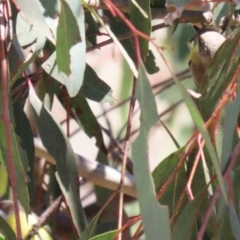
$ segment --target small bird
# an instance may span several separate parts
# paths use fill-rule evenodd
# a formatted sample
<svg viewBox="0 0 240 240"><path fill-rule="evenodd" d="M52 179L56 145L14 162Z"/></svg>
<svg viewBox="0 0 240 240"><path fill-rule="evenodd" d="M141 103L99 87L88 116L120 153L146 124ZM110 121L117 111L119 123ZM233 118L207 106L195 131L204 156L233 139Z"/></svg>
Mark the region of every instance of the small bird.
<svg viewBox="0 0 240 240"><path fill-rule="evenodd" d="M200 29L195 27L195 28L197 32L196 39L197 37L197 43L195 46L193 42L188 43L188 46L190 50L190 56L189 67L196 85L197 85L199 88L202 83L204 75L212 60L216 52L225 40L225 37L215 30L206 28Z"/></svg>

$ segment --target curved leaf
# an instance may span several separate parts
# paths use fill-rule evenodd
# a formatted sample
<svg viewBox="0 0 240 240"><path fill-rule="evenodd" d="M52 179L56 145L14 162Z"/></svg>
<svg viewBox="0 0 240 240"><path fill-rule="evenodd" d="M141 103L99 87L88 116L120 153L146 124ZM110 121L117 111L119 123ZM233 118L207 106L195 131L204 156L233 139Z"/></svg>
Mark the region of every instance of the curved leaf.
<svg viewBox="0 0 240 240"><path fill-rule="evenodd" d="M36 95L31 85L30 87L29 96L31 104L33 108L36 121L41 139L43 144L50 154L54 157L56 161L57 171L57 177L62 191L71 211L71 215L79 236L86 226L86 219L81 203L79 199L79 188L78 184L76 180L78 176L78 172L77 168L76 159L70 143L67 138L63 133L57 123L55 122L50 113L43 105Z"/></svg>

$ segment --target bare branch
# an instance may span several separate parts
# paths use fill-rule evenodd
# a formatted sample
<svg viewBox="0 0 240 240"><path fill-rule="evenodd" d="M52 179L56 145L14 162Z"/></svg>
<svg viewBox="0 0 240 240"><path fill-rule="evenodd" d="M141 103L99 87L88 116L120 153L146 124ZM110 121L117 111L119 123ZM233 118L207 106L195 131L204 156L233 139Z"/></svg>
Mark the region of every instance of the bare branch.
<svg viewBox="0 0 240 240"><path fill-rule="evenodd" d="M85 158L79 155L75 154L77 161L79 175L85 178L89 181L96 185L110 189L115 190L119 187L121 177L121 173L117 170L109 166L100 163L96 161L92 161ZM123 193L133 197L137 197L135 182L133 175L129 174L125 174L124 183L122 187ZM43 146L39 138L34 138L35 152L35 156L46 159L50 163L55 165L56 163L55 159L51 156Z"/></svg>

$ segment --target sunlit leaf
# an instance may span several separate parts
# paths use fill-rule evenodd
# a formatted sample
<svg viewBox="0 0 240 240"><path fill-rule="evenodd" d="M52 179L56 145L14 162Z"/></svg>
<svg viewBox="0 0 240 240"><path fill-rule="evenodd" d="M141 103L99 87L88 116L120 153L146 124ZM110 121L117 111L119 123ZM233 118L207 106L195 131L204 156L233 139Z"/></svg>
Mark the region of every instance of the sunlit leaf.
<svg viewBox="0 0 240 240"><path fill-rule="evenodd" d="M41 11L40 4L37 0L27 0L29 1L21 0L16 0L16 2L19 7L21 11L22 16L29 25L33 27L35 31L41 34L47 38L52 42L55 43L55 38L54 40L53 35L49 28Z"/></svg>
<svg viewBox="0 0 240 240"><path fill-rule="evenodd" d="M2 232L5 238L3 239L10 240L17 239L15 234L11 227L5 219L1 216L0 217L0 226L1 234Z"/></svg>
<svg viewBox="0 0 240 240"><path fill-rule="evenodd" d="M73 14L67 2L63 1L61 1L61 12L59 17L59 21L57 29L56 51L56 61L58 66L58 70L64 72L68 77L71 73L70 67L71 61L70 51L73 46L82 41L81 38L78 26L77 20Z"/></svg>

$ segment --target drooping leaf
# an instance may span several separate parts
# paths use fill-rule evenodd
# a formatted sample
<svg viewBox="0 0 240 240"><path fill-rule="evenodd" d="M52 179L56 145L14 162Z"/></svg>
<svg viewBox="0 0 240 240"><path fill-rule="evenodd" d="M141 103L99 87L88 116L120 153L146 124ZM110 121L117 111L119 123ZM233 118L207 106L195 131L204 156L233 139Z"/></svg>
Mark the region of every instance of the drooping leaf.
<svg viewBox="0 0 240 240"><path fill-rule="evenodd" d="M2 232L5 238L3 239L10 240L17 239L15 234L11 227L7 222L1 215L0 218L0 226L1 234Z"/></svg>
<svg viewBox="0 0 240 240"><path fill-rule="evenodd" d="M219 229L216 231L215 236L216 239L235 239L234 234L232 230L231 224L229 216L229 210L230 202L230 200L228 205L227 205L221 193L220 195L216 206L217 208L217 217ZM215 228L216 227L211 228L214 230Z"/></svg>
<svg viewBox="0 0 240 240"><path fill-rule="evenodd" d="M110 103L111 105L115 103L116 103L116 101L112 96L112 91L110 87L104 81L100 79L94 70L88 65L86 65L86 67L84 75L84 80L79 92L87 98L94 101L104 103Z"/></svg>
<svg viewBox="0 0 240 240"><path fill-rule="evenodd" d="M130 17L131 21L136 28L140 31L144 33L148 36L150 36L151 30L151 17L150 4L150 0L136 0L137 5L139 5L139 7L132 1L131 0L130 7ZM146 39L140 38L139 36L140 52L142 61L145 62L147 54L148 54L148 45L149 41ZM146 15L146 16L141 12L144 11ZM142 10L142 11L140 10L141 8Z"/></svg>
<svg viewBox="0 0 240 240"><path fill-rule="evenodd" d="M20 13L18 13L16 23L16 33L18 41L20 45L20 46L24 47L29 45L33 43L37 39L39 35L31 26L31 25L24 20Z"/></svg>
<svg viewBox="0 0 240 240"><path fill-rule="evenodd" d="M134 166L134 175L136 179L136 183L138 198L140 206L140 210L142 218L145 233L147 239L162 239L166 240L170 239L170 232L169 215L167 207L160 205L156 199L154 183L150 172L148 168L148 135L150 130L153 125L157 123L158 117L155 100L143 64L140 64L139 71L139 75L138 82L136 90L136 97L139 102L141 110L141 115L140 119L141 123L140 132L132 147L132 155Z"/></svg>
<svg viewBox="0 0 240 240"><path fill-rule="evenodd" d="M78 29L79 29L81 42L79 42L72 47L71 46L70 53L70 62L71 60L70 67L71 73L68 77L65 73L66 80L65 81L65 85L67 88L70 97L75 97L81 87L83 80L85 67L86 63L85 64L86 49L85 34L84 15L84 11L81 4L81 1L77 0L67 0L68 5L73 15L77 21Z"/></svg>
<svg viewBox="0 0 240 240"><path fill-rule="evenodd" d="M29 208L30 200L29 202L28 181L28 177L27 172L29 171L27 155L25 150L20 146L21 139L16 135L15 130L14 119L13 114L12 105L9 105L9 112L11 120L8 122L10 130L10 138L11 146L7 146L6 133L6 127L4 121L0 121L0 146L2 158L6 167L9 177L10 175L10 171L13 175L14 173L16 187L15 185L17 197L25 211L25 213L29 213ZM13 166L9 166L9 162L8 155L10 150L12 154ZM0 112L4 113L2 109L4 107L0 103ZM2 89L0 89L0 99L2 99Z"/></svg>
<svg viewBox="0 0 240 240"><path fill-rule="evenodd" d="M44 146L52 156L56 159L57 173L57 178L66 200L69 206L73 222L77 230L79 236L86 226L86 219L79 197L79 188L78 184L76 180L78 173L75 155L69 142L67 138L63 133L61 129L52 117L50 113L43 105L36 95L31 85L30 88L29 95L31 106L32 104L33 109L40 136Z"/></svg>
<svg viewBox="0 0 240 240"><path fill-rule="evenodd" d="M79 121L85 132L90 138L95 137L96 139L96 144L101 151L106 154L107 154L107 150L104 143L102 131L98 122L85 98L80 94L79 93L76 97L69 99L71 108L70 111L71 116L77 120L75 121ZM66 99L63 93L58 93L58 97L63 106L66 106Z"/></svg>
<svg viewBox="0 0 240 240"><path fill-rule="evenodd" d="M225 169L229 161L229 157L233 149L234 145L236 145L238 141L238 136L236 130L236 126L238 119L238 118L240 111L239 107L240 101L240 91L238 88L236 99L232 102L228 104L224 110L225 111L225 115L224 122L221 127L222 129L223 139L222 144L222 148L221 163L222 169ZM240 80L238 80L238 85L240 82Z"/></svg>
<svg viewBox="0 0 240 240"><path fill-rule="evenodd" d="M20 9L20 12L22 16L29 25L33 27L35 31L41 34L47 38L53 43L55 43L55 38L54 40L53 35L49 28L41 11L40 4L37 0L27 0L29 1L21 0L16 0L16 2Z"/></svg>
<svg viewBox="0 0 240 240"><path fill-rule="evenodd" d="M189 95L189 94L186 90L182 85L179 80L174 77L174 81L185 102L192 117L202 136L205 141L210 158L214 167L221 190L225 198L225 199L227 203L227 197L226 190L223 179L221 169L219 163L219 161L212 142L208 131L207 130L202 117L196 105Z"/></svg>
<svg viewBox="0 0 240 240"><path fill-rule="evenodd" d="M235 238L239 240L240 238L240 224L239 217L237 215L236 210L232 202L230 202L229 205L229 212L231 225L233 233L235 237Z"/></svg>
<svg viewBox="0 0 240 240"><path fill-rule="evenodd" d="M196 239L197 233L197 220L199 216L200 215L205 213L203 212L199 212L199 209L203 201L205 201L210 202L205 198L204 197L204 193L205 189L196 196L194 200L189 202L182 212L173 228L172 239L173 240L183 240L181 239L189 240Z"/></svg>
<svg viewBox="0 0 240 240"><path fill-rule="evenodd" d="M121 21L117 18L113 17L111 13L108 11L104 11L104 15L106 15L109 20L109 23L112 33L114 33L116 37L120 37L124 35L125 34L129 33L129 28L125 25L123 21ZM131 59L134 60L136 55L135 52L133 39L132 38L129 38L121 40L121 43L123 47L126 51ZM128 19L130 19L129 13L128 15L127 13L123 15Z"/></svg>
<svg viewBox="0 0 240 240"><path fill-rule="evenodd" d="M36 45L34 51L28 59L26 59L18 70L16 74L12 79L10 83L10 87L12 87L15 83L16 81L26 69L34 60L39 54L43 48L45 44L46 40L46 38L42 36L40 36L37 38Z"/></svg>
<svg viewBox="0 0 240 240"><path fill-rule="evenodd" d="M61 8L61 5L60 0L55 0L51 1L45 0L39 0L44 10L44 16L47 17L54 19L56 17L56 13L59 13Z"/></svg>
<svg viewBox="0 0 240 240"><path fill-rule="evenodd" d="M101 80L89 65L86 65L86 69L85 69L83 82L79 92L91 100L99 102L104 102L115 103L115 101L112 97L111 93L111 89L105 82ZM43 69L55 79L66 86L68 89L69 84L69 80L63 72L59 72L56 63L56 53L54 52L46 62L42 65Z"/></svg>
<svg viewBox="0 0 240 240"><path fill-rule="evenodd" d="M169 207L170 214L172 214L174 209L176 206L180 197L185 189L187 178L186 171L183 166L178 172L176 176L174 181L168 187L161 198L160 199L160 203ZM163 160L161 162L154 170L152 174L155 185L157 190L159 190L165 182L176 167L182 153L185 149L186 148L182 148L171 154ZM184 204L181 206L184 207Z"/></svg>
<svg viewBox="0 0 240 240"><path fill-rule="evenodd" d="M103 211L99 211L95 216L93 219L88 225L83 233L82 232L81 240L88 240L94 235L96 228L99 217L102 212Z"/></svg>
<svg viewBox="0 0 240 240"><path fill-rule="evenodd" d="M92 12L86 12L85 15L85 23L87 24L86 37L91 44L95 45L97 43L96 39L98 31L98 28L97 24L94 19L91 13Z"/></svg>
<svg viewBox="0 0 240 240"><path fill-rule="evenodd" d="M157 73L160 69L156 64L156 60L154 56L152 51L150 50L149 50L144 64L146 69L149 74L153 74Z"/></svg>
<svg viewBox="0 0 240 240"><path fill-rule="evenodd" d="M116 235L118 231L119 230L113 230L115 231L111 231L100 235L98 235L90 239L91 240L112 240Z"/></svg>
<svg viewBox="0 0 240 240"><path fill-rule="evenodd" d="M209 67L204 76L204 80L201 86L200 85L200 90L203 95L199 100L199 108L204 120L208 120L220 99L226 88L230 82L236 70L236 60L233 59L233 54L236 50L236 48L239 42L240 31L237 27L236 30L232 33L230 37L228 37L215 54L210 66ZM207 103L207 108L206 106Z"/></svg>
<svg viewBox="0 0 240 240"><path fill-rule="evenodd" d="M13 159L14 166L12 167L15 168L10 170L10 167L8 163L7 150L5 131L5 127L3 123L0 123L0 146L2 154L2 158L3 158L5 162L5 166L7 166L8 176L10 171L14 172L15 177L16 181L16 186L18 199L27 214L29 211L29 196L27 184L28 178L27 173L28 169L26 169L28 164L26 161L27 159L26 152L20 148L20 142L18 136L15 134L13 126L11 124L11 148Z"/></svg>
<svg viewBox="0 0 240 240"><path fill-rule="evenodd" d="M15 131L20 140L20 147L25 150L27 158L27 159L24 160L28 162L26 171L28 172L28 176L30 180L28 184L29 188L29 194L31 203L33 201L35 196L34 191L34 177L33 172L35 156L34 153L34 148L33 135L31 129L31 127L25 113L23 110L23 108L18 101L16 101L12 104L13 108L14 119L16 127L15 126Z"/></svg>
<svg viewBox="0 0 240 240"><path fill-rule="evenodd" d="M82 41L81 39L80 32L78 26L77 20L73 14L72 10L71 9L66 1L62 0L61 3L61 12L59 17L59 21L57 29L56 50L56 61L58 66L58 70L64 72L68 77L71 73L70 67L71 63L71 60L70 51L73 46Z"/></svg>

